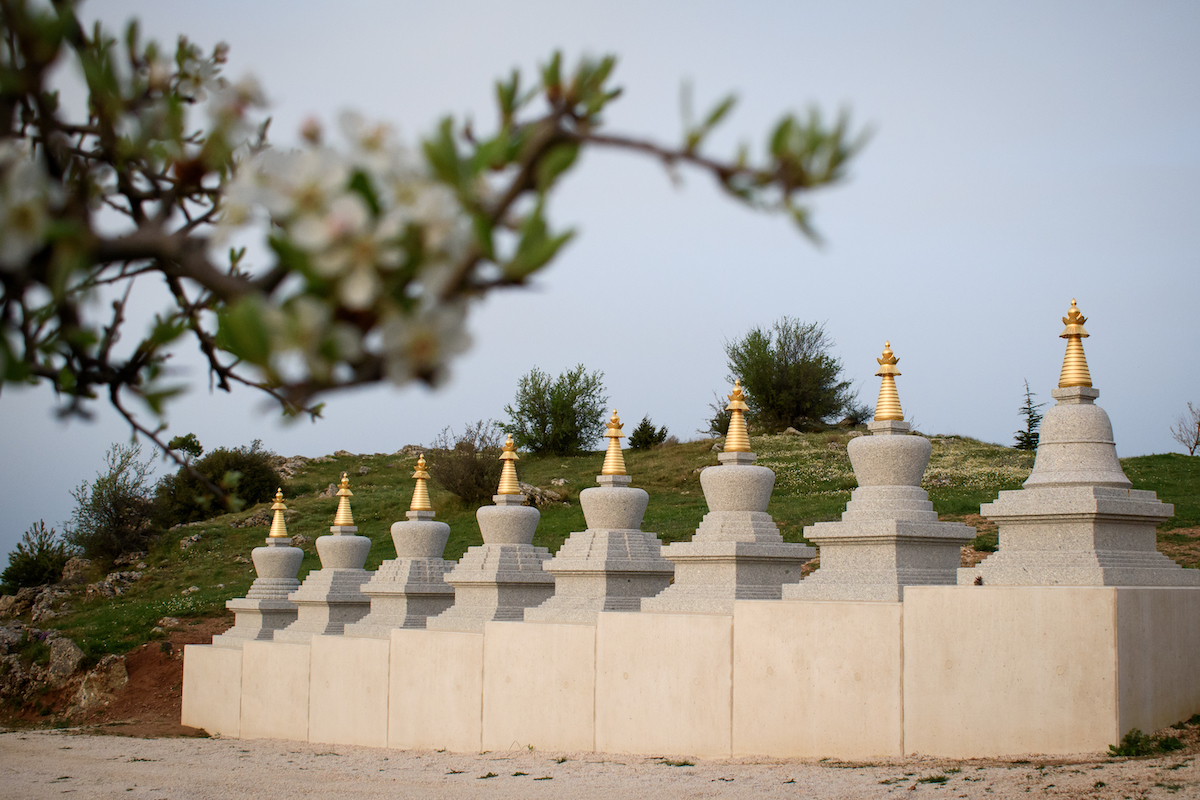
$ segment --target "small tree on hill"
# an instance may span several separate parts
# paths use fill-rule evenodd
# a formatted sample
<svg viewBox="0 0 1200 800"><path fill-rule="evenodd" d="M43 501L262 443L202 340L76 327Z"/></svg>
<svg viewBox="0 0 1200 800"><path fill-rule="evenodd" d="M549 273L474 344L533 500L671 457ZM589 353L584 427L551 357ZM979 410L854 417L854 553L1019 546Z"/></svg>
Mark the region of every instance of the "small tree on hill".
<svg viewBox="0 0 1200 800"><path fill-rule="evenodd" d="M1026 379L1025 384L1025 401L1019 412L1025 420L1026 426L1025 430L1020 430L1015 433L1014 449L1032 451L1037 449L1040 437L1038 431L1043 415L1038 411L1045 403L1033 404L1034 396Z"/></svg>
<svg viewBox="0 0 1200 800"><path fill-rule="evenodd" d="M155 520L163 527L203 519L270 499L283 482L275 466L276 454L263 448L260 440L255 440L251 446L230 449L218 447L186 467L181 467L176 473L162 477L155 489ZM208 484L218 486L225 496L217 497Z"/></svg>
<svg viewBox="0 0 1200 800"><path fill-rule="evenodd" d="M637 425L628 438L629 447L634 450L642 450L650 448L666 441L668 433L666 426L656 429L651 420L648 416L644 416L641 422Z"/></svg>
<svg viewBox="0 0 1200 800"><path fill-rule="evenodd" d="M608 400L602 383L603 373L599 371L589 374L581 363L564 373L554 380L536 367L520 379L515 404L504 407L511 420L500 427L512 436L517 446L540 454L575 455L590 451L605 428L604 414Z"/></svg>
<svg viewBox="0 0 1200 800"><path fill-rule="evenodd" d="M731 376L740 380L748 395L749 417L762 430L776 430L791 426L800 429L819 427L822 423L839 417L855 404L856 396L849 381L841 380L842 363L830 354L833 343L820 323L804 323L784 316L769 329L755 327L740 339L725 343Z"/></svg>
<svg viewBox="0 0 1200 800"><path fill-rule="evenodd" d="M462 434L456 434L450 427L445 428L433 442L433 452L427 454L427 468L431 476L440 486L467 503L483 502L496 493L503 464L499 460L501 448L501 430L493 420L481 421L466 425Z"/></svg>
<svg viewBox="0 0 1200 800"><path fill-rule="evenodd" d="M1189 401L1187 413L1181 413L1171 430L1172 437L1188 451L1189 456L1195 456L1197 450L1200 446L1200 408L1196 408Z"/></svg>
<svg viewBox="0 0 1200 800"><path fill-rule="evenodd" d="M111 558L142 549L151 537L151 518L152 506L149 487L151 464L140 460L141 444L122 445L112 444L106 455L107 471L90 483L85 481L71 493L77 504L65 537L67 543L80 549L86 558Z"/></svg>
<svg viewBox="0 0 1200 800"><path fill-rule="evenodd" d="M70 557L67 547L53 528L47 529L44 522L40 520L29 528L23 535L15 550L9 554L9 564L0 576L0 592L11 593L23 587L33 587L56 583L61 579L63 569Z"/></svg>
<svg viewBox="0 0 1200 800"><path fill-rule="evenodd" d="M168 449L182 452L194 459L199 458L203 453L204 449L193 432L185 435L173 437L168 443Z"/></svg>

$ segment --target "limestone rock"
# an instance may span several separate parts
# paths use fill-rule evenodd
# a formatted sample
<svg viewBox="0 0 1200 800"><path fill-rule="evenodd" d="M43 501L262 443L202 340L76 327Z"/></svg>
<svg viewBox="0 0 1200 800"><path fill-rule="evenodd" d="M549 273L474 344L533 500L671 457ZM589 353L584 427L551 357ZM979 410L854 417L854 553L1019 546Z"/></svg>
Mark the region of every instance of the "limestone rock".
<svg viewBox="0 0 1200 800"><path fill-rule="evenodd" d="M85 657L84 653L71 639L64 637L53 639L50 646L50 656L47 675L49 682L55 686L62 686L76 673Z"/></svg>
<svg viewBox="0 0 1200 800"><path fill-rule="evenodd" d="M84 712L108 703L114 698L114 693L129 683L123 655L106 654L97 666L87 673L73 699L70 713Z"/></svg>
<svg viewBox="0 0 1200 800"><path fill-rule="evenodd" d="M49 586L42 589L31 608L31 622L40 623L59 615L53 606L70 596L70 592L57 586Z"/></svg>
<svg viewBox="0 0 1200 800"><path fill-rule="evenodd" d="M88 559L77 556L70 558L64 567L61 580L63 584L75 585L84 583L86 579L86 573L90 569L92 562Z"/></svg>
<svg viewBox="0 0 1200 800"><path fill-rule="evenodd" d="M40 587L23 587L17 591L15 595L6 595L0 599L0 618L21 616L30 610L40 590Z"/></svg>
<svg viewBox="0 0 1200 800"><path fill-rule="evenodd" d="M133 565L147 557L148 553L145 551L135 551L117 557L114 561L114 566L122 566Z"/></svg>

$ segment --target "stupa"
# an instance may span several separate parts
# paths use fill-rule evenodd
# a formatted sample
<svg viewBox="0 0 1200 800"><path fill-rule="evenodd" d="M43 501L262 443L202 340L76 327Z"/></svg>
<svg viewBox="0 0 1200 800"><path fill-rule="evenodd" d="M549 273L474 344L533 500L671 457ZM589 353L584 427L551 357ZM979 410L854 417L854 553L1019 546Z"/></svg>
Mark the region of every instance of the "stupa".
<svg viewBox="0 0 1200 800"><path fill-rule="evenodd" d="M290 625L297 617L297 607L287 596L301 585L296 577L303 558L303 551L292 546L288 535L284 513L288 509L284 503L282 491L278 489L272 506L273 518L265 546L256 548L251 553L257 576L245 598L226 600L226 607L235 612L235 625L228 630L212 638L214 646L239 648L248 640L271 641L276 631Z"/></svg>
<svg viewBox="0 0 1200 800"><path fill-rule="evenodd" d="M555 577L554 596L535 608L526 609L524 619L528 622L595 624L600 611L639 611L642 598L655 596L669 585L675 567L661 555L661 543L655 534L642 531L640 527L650 498L645 490L631 486L620 444L624 436L618 412L614 409L604 435L609 441L597 487L584 488L579 497L587 526L584 532L572 532L554 558L545 563L544 569Z"/></svg>
<svg viewBox="0 0 1200 800"><path fill-rule="evenodd" d="M819 547L820 567L800 583L783 587L784 599L829 600L902 601L905 585L956 584L962 546L975 537L974 529L960 523L939 521L925 490L919 487L932 450L928 439L913 434L904 417L896 386L898 360L887 341L878 362L881 385L874 418L867 426L872 435L853 438L846 448L859 485L839 521L818 523L805 529L805 538Z"/></svg>
<svg viewBox="0 0 1200 800"><path fill-rule="evenodd" d="M976 567L959 570L959 584L1037 586L1200 586L1200 571L1180 567L1156 550L1156 526L1173 515L1173 505L1158 501L1155 491L1133 490L1118 460L1110 421L1105 411L1094 403L1100 392L1093 386L1082 344L1086 320L1073 299L1060 337L1068 340L1058 387L1051 392L1057 402L1043 417L1034 468L1020 490L1002 491L994 502L981 506L981 513L999 526L999 550Z"/></svg>
<svg viewBox="0 0 1200 800"><path fill-rule="evenodd" d="M543 563L550 558L547 548L532 546L532 540L541 516L536 508L524 505L527 499L520 491L515 465L518 457L511 435L507 439L500 457L503 463L497 494L493 496L494 505L481 507L476 513L484 544L469 548L445 579L454 589L454 604L445 612L427 620L427 628L437 630L482 632L487 621L522 621L526 608L541 604L554 593L554 576L543 570Z"/></svg>
<svg viewBox="0 0 1200 800"><path fill-rule="evenodd" d="M370 539L357 535L350 504L351 491L347 474L343 472L337 494L339 501L330 535L317 537L316 545L322 569L310 572L301 586L288 597L299 608L296 621L275 634L274 641L308 644L314 635L341 635L345 626L360 619L370 611L370 598L361 592L361 586L371 578L371 573L363 568L371 545Z"/></svg>
<svg viewBox="0 0 1200 800"><path fill-rule="evenodd" d="M424 455L420 454L413 477L416 483L406 520L392 523L391 534L397 555L396 559L383 562L370 580L361 589L370 599L370 613L359 621L346 626L345 635L386 639L394 628L424 628L428 617L443 613L454 601L454 588L443 579L455 564L442 558L450 532L447 523L435 521L427 486L428 476Z"/></svg>
<svg viewBox="0 0 1200 800"><path fill-rule="evenodd" d="M801 566L816 555L812 546L784 542L767 509L776 476L769 468L755 465L756 454L751 451L744 413L749 408L739 380L728 398L731 418L723 452L718 455L720 465L702 470L700 480L709 509L690 541L673 543L662 549L663 556L675 565L675 582L656 597L643 599L641 611L685 613L732 614L735 599L781 599L781 586L801 580Z"/></svg>

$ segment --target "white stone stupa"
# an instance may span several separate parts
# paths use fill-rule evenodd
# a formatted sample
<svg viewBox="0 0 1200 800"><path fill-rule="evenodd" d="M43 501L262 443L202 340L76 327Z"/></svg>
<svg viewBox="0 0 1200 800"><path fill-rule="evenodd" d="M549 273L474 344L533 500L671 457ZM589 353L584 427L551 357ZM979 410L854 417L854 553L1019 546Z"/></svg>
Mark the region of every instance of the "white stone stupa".
<svg viewBox="0 0 1200 800"><path fill-rule="evenodd" d="M674 572L674 566L661 556L661 543L655 534L642 531L640 527L650 498L645 490L631 486L620 444L623 435L619 416L614 409L604 435L609 441L597 487L584 488L579 498L587 525L586 531L571 533L555 557L545 563L544 569L555 576L555 595L535 608L526 609L524 619L528 622L595 624L600 611L639 611L642 598L655 596L668 586Z"/></svg>
<svg viewBox="0 0 1200 800"><path fill-rule="evenodd" d="M265 546L256 548L251 553L257 576L245 598L226 600L226 607L235 612L235 625L228 630L212 638L214 646L239 648L249 640L272 641L275 632L294 622L297 617L297 607L287 596L301 585L296 577L303 558L303 551L292 546L287 531L284 513L287 509L279 488L272 504L273 520Z"/></svg>
<svg viewBox="0 0 1200 800"><path fill-rule="evenodd" d="M1058 386L1051 394L1057 402L1044 416L1033 472L1020 490L1002 491L994 502L981 506L981 514L999 525L999 550L975 567L959 571L959 583L1010 586L1200 586L1200 570L1184 569L1156 550L1156 526L1173 515L1173 506L1158 500L1154 491L1133 490L1118 460L1110 421L1105 411L1094 403L1100 392L1093 387L1082 344L1086 320L1073 299L1060 337L1068 340Z"/></svg>
<svg viewBox="0 0 1200 800"><path fill-rule="evenodd" d="M370 538L357 535L350 504L351 491L347 474L343 472L338 493L339 502L330 535L317 537L316 545L322 568L309 573L302 585L288 597L298 608L297 620L275 635L274 641L308 644L314 635L341 635L346 625L359 620L370 611L370 598L361 592L361 586L371 578L371 573L363 568L371 545Z"/></svg>
<svg viewBox="0 0 1200 800"><path fill-rule="evenodd" d="M839 522L824 522L805 528L805 538L818 546L821 566L800 583L783 587L784 599L901 602L905 585L955 585L961 558L961 547L973 538L976 530L960 523L939 521L925 490L919 487L931 453L931 444L924 436L913 435L904 417L895 384L898 360L886 341L876 374L882 379L874 420L867 425L872 435L853 438L846 448L859 484Z"/></svg>
<svg viewBox="0 0 1200 800"><path fill-rule="evenodd" d="M536 508L524 505L527 498L521 493L515 466L518 456L510 434L500 456L503 466L497 494L493 496L494 505L480 507L476 513L484 544L468 548L456 567L444 579L454 587L454 604L439 616L428 618L426 627L430 629L481 633L487 621L523 621L525 609L542 603L554 594L554 576L543 570L543 563L550 558L547 548L533 546L532 540L541 516Z"/></svg>
<svg viewBox="0 0 1200 800"><path fill-rule="evenodd" d="M344 635L386 639L392 630L398 628L425 628L427 618L442 613L454 602L454 588L443 579L455 564L442 558L451 529L446 523L435 521L427 486L428 474L423 453L419 458L413 475L416 484L406 520L392 523L391 534L397 555L396 559L383 562L370 580L361 589L370 599L370 613L359 621L346 626Z"/></svg>
<svg viewBox="0 0 1200 800"><path fill-rule="evenodd" d="M736 382L727 408L732 414L723 452L718 455L720 465L702 470L700 480L709 510L689 542L675 542L662 549L663 556L675 565L675 582L659 595L642 600L641 611L680 613L732 614L735 599L781 599L781 586L801 580L801 566L815 556L815 548L796 543L785 543L767 509L776 477L771 469L755 465L756 455L751 450L744 414L748 408L740 382Z"/></svg>

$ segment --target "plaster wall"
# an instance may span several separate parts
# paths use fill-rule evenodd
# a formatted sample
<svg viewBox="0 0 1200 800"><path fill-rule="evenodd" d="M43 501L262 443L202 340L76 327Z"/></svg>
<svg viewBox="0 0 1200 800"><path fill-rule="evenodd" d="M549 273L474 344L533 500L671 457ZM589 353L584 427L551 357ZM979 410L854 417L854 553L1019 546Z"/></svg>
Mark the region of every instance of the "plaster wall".
<svg viewBox="0 0 1200 800"><path fill-rule="evenodd" d="M492 622L486 625L484 634L483 667L482 749L503 751L531 746L539 750L576 751L590 752L594 749L595 689L595 625Z"/></svg>
<svg viewBox="0 0 1200 800"><path fill-rule="evenodd" d="M312 640L308 741L315 742L386 747L388 743L388 705L390 640L341 636L315 636Z"/></svg>
<svg viewBox="0 0 1200 800"><path fill-rule="evenodd" d="M737 756L870 758L903 755L902 633L903 611L902 603L822 601L737 601L733 618L733 688L732 753Z"/></svg>
<svg viewBox="0 0 1200 800"><path fill-rule="evenodd" d="M904 691L905 751L911 753L953 757L978 757L1034 753L1059 754L1102 751L1120 738L1117 727L1116 589L1096 587L907 587L904 602Z"/></svg>
<svg viewBox="0 0 1200 800"><path fill-rule="evenodd" d="M270 738L306 741L308 737L310 664L310 646L306 644L249 641L242 647L241 719L240 732L241 738Z"/></svg>
<svg viewBox="0 0 1200 800"><path fill-rule="evenodd" d="M242 649L189 644L184 646L184 664L181 724L202 729L211 734L238 737L241 731L240 716L242 677Z"/></svg>
<svg viewBox="0 0 1200 800"><path fill-rule="evenodd" d="M387 747L408 749L445 749L456 752L477 752L481 750L484 634L478 633L413 629L397 629L391 633Z"/></svg>
<svg viewBox="0 0 1200 800"><path fill-rule="evenodd" d="M723 615L602 612L599 616L596 631L596 694L595 749L602 752L658 754L684 754L705 757L728 757L731 753L733 616Z"/></svg>
<svg viewBox="0 0 1200 800"><path fill-rule="evenodd" d="M1188 718L1200 709L1200 588L1137 587L1116 588L1118 633L1117 646L1119 673L1119 718L1118 731L1122 736L1134 727L1148 733Z"/></svg>

